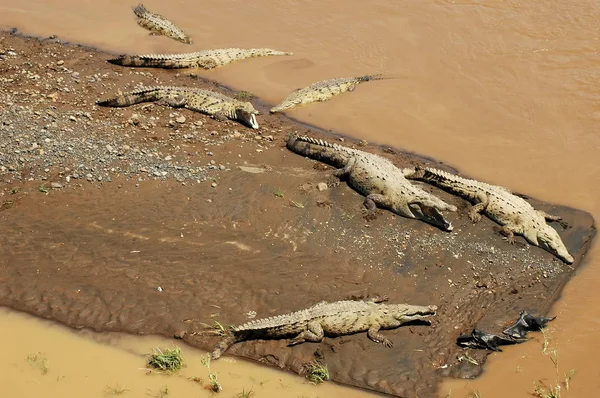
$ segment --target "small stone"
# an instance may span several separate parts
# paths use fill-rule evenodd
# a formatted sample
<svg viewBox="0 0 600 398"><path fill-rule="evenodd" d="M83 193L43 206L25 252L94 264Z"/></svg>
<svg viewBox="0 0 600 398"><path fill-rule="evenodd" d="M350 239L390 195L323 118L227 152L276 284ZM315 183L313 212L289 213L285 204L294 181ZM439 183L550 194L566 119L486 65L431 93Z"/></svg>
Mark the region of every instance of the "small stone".
<svg viewBox="0 0 600 398"><path fill-rule="evenodd" d="M326 183L322 182L317 184L317 189L320 191L324 191L328 189L328 187Z"/></svg>
<svg viewBox="0 0 600 398"><path fill-rule="evenodd" d="M51 185L52 188L57 189L63 188L62 184L61 184L57 182L52 182Z"/></svg>
<svg viewBox="0 0 600 398"><path fill-rule="evenodd" d="M172 156L168 155L170 156L166 156L164 159L165 161L169 161L172 160Z"/></svg>
<svg viewBox="0 0 600 398"><path fill-rule="evenodd" d="M69 120L73 121L77 121L77 120L74 116L71 116L70 115Z"/></svg>
<svg viewBox="0 0 600 398"><path fill-rule="evenodd" d="M213 182L211 185L211 187L216 188L217 187L217 183Z"/></svg>
<svg viewBox="0 0 600 398"><path fill-rule="evenodd" d="M234 131L233 137L236 138L238 138L242 136L242 134L236 130L237 131Z"/></svg>
<svg viewBox="0 0 600 398"><path fill-rule="evenodd" d="M183 115L178 117L177 116L176 121L181 124L185 123L186 119Z"/></svg>
<svg viewBox="0 0 600 398"><path fill-rule="evenodd" d="M64 60L60 60L55 64L59 65L59 66L64 64Z"/></svg>

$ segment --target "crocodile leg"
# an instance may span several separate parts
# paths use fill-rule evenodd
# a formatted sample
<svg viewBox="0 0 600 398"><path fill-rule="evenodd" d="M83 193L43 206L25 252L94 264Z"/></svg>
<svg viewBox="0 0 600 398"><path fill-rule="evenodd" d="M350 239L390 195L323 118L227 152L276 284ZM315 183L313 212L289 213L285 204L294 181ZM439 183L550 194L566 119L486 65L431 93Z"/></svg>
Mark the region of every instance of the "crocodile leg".
<svg viewBox="0 0 600 398"><path fill-rule="evenodd" d="M371 194L364 198L364 203L365 208L362 210L364 218L367 220L373 220L376 218L377 204L383 207L385 203L389 202L387 197L383 195L379 194Z"/></svg>
<svg viewBox="0 0 600 398"><path fill-rule="evenodd" d="M210 58L205 58L207 59L199 59L197 63L199 67L201 67L205 69L213 69L217 67L218 66L216 62L216 61Z"/></svg>
<svg viewBox="0 0 600 398"><path fill-rule="evenodd" d="M352 169L356 162L356 157L351 157L345 167L338 169L334 170L330 176L328 180L327 185L331 188L339 186L341 178L348 176L352 170Z"/></svg>
<svg viewBox="0 0 600 398"><path fill-rule="evenodd" d="M164 97L155 102L158 103L156 104L163 106L167 106L175 108L180 108L185 106L186 102L186 100L184 96L176 96L174 97Z"/></svg>
<svg viewBox="0 0 600 398"><path fill-rule="evenodd" d="M472 222L475 223L479 222L481 219L481 212L485 211L487 207L489 202L489 198L485 194L481 194L477 196L479 203L473 205L469 211L468 215Z"/></svg>
<svg viewBox="0 0 600 398"><path fill-rule="evenodd" d="M387 295L384 295L380 296L375 296L370 299L366 300L374 303L380 303L385 302L389 300L389 298Z"/></svg>
<svg viewBox="0 0 600 398"><path fill-rule="evenodd" d="M321 342L324 337L324 330L319 322L309 322L307 330L300 333L299 335L292 339L288 345L289 346L300 344L306 341L313 342Z"/></svg>
<svg viewBox="0 0 600 398"><path fill-rule="evenodd" d="M368 330L367 335L370 339L376 343L380 343L389 348L393 347L393 343L388 339L386 337L379 333L380 329L381 328L379 324L373 324Z"/></svg>
<svg viewBox="0 0 600 398"><path fill-rule="evenodd" d="M228 119L224 112L218 112L214 114L213 113L212 118L215 120L220 122L224 122L224 121L228 120Z"/></svg>
<svg viewBox="0 0 600 398"><path fill-rule="evenodd" d="M546 221L554 222L558 222L561 227L565 228L565 229L569 227L569 224L563 221L562 222L562 217L556 215L552 215L541 210L537 210L539 214L543 216L544 217Z"/></svg>
<svg viewBox="0 0 600 398"><path fill-rule="evenodd" d="M513 244L515 243L514 234L516 227L512 225L508 224L506 225L505 225L501 228L500 233L506 237L509 244Z"/></svg>

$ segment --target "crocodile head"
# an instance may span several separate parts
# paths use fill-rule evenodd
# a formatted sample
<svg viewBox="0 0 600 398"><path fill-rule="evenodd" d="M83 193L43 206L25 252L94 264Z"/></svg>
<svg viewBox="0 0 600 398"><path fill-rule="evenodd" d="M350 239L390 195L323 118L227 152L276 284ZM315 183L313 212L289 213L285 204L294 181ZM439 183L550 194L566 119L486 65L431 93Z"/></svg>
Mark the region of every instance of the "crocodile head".
<svg viewBox="0 0 600 398"><path fill-rule="evenodd" d="M567 263L571 265L574 261L573 256L569 253L557 231L551 226L544 223L544 227L537 231L537 241L539 246L544 249L555 255Z"/></svg>
<svg viewBox="0 0 600 398"><path fill-rule="evenodd" d="M425 321L428 317L436 315L437 306L433 305L425 306L414 305L398 304L392 304L387 306L386 310L388 314L392 316L396 321L403 323L415 321Z"/></svg>
<svg viewBox="0 0 600 398"><path fill-rule="evenodd" d="M452 223L445 219L443 215L437 208L419 203L414 203L409 205L410 210L415 217L416 218L421 220L441 229L441 230L449 232L453 230L453 226Z"/></svg>
<svg viewBox="0 0 600 398"><path fill-rule="evenodd" d="M241 106L237 107L235 111L236 119L250 127L254 129L258 129L259 125L255 116L260 113L249 103L246 103Z"/></svg>

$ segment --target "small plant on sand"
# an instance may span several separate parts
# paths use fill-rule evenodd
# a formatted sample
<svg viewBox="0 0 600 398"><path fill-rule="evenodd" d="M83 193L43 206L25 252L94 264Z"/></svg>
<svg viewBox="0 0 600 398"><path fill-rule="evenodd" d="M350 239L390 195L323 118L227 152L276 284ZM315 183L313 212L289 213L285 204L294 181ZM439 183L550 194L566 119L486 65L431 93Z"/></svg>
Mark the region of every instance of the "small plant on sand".
<svg viewBox="0 0 600 398"><path fill-rule="evenodd" d="M273 191L273 195L278 198L284 198L284 193L280 189L276 189Z"/></svg>
<svg viewBox="0 0 600 398"><path fill-rule="evenodd" d="M555 349L550 359L554 365L556 373L556 384L548 386L540 381L540 384L534 381L534 396L541 398L561 398L562 390L568 391L570 386L570 382L575 374L575 370L573 369L568 372L561 383L560 379L559 365L558 358L559 358L558 353Z"/></svg>
<svg viewBox="0 0 600 398"><path fill-rule="evenodd" d="M179 347L175 347L174 349L167 349L163 352L160 348L155 348L154 353L150 355L148 362L148 366L161 371L173 372L182 369L183 363L181 356L181 351Z"/></svg>
<svg viewBox="0 0 600 398"><path fill-rule="evenodd" d="M242 391L242 392L239 393L234 397L239 398L249 398L250 396L250 395L254 394L253 390L251 388L250 390L246 392L244 388Z"/></svg>
<svg viewBox="0 0 600 398"><path fill-rule="evenodd" d="M475 391L471 391L469 395L470 398L481 398L481 395L478 391L474 390Z"/></svg>
<svg viewBox="0 0 600 398"><path fill-rule="evenodd" d="M316 361L315 361L307 365L307 369L306 376L307 380L312 384L320 384L330 379L328 370L327 366L323 365Z"/></svg>
<svg viewBox="0 0 600 398"><path fill-rule="evenodd" d="M218 376L215 372L211 372L210 367L210 354L207 354L204 358L204 355L201 360L203 365L207 368L209 376L210 384L210 389L215 392L218 392L222 391L222 387L219 382L218 380Z"/></svg>
<svg viewBox="0 0 600 398"><path fill-rule="evenodd" d="M45 184L41 184L40 186L39 184L38 191L44 193L48 193L49 191L45 186Z"/></svg>
<svg viewBox="0 0 600 398"><path fill-rule="evenodd" d="M168 386L165 385L165 386L160 389L157 393L153 393L149 391L148 390L147 395L151 396L155 398L166 398L164 397L168 396L169 392Z"/></svg>
<svg viewBox="0 0 600 398"><path fill-rule="evenodd" d="M234 98L240 101L248 101L256 97L255 96L253 93L246 91L238 91L234 96Z"/></svg>
<svg viewBox="0 0 600 398"><path fill-rule="evenodd" d="M117 383L114 387L112 386L107 385L103 390L105 394L114 395L121 395L128 391L130 391L129 390L121 386Z"/></svg>
<svg viewBox="0 0 600 398"><path fill-rule="evenodd" d="M38 352L39 353L30 353L27 358L28 362L32 365L38 367L42 373L43 374L47 374L49 370L49 367L47 359L42 353Z"/></svg>

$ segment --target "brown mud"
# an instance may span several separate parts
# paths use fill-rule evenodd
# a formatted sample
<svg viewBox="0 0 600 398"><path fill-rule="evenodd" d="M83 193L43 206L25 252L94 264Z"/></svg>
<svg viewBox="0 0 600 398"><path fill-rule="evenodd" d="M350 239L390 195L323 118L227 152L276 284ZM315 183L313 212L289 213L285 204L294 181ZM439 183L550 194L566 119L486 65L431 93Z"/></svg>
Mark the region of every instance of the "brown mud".
<svg viewBox="0 0 600 398"><path fill-rule="evenodd" d="M352 296L386 294L392 302L438 305L440 311L430 326L410 326L383 333L395 343L393 350L374 344L363 334L325 339L323 343L286 347L286 341L248 341L232 347L227 353L298 372L315 357L328 365L333 381L397 396L433 396L443 376L472 377L480 374L487 352L469 351L479 367L460 359L465 351L454 344L457 336L477 327L496 332L513 321L521 309L545 315L583 259L595 230L591 215L583 211L529 199L535 207L561 216L572 226L567 230L555 225L576 261L571 267L518 237L516 246L508 245L488 218L473 226L466 215L467 203L431 187L424 187L460 209L449 217L456 228L447 234L426 224L380 211L377 219L368 223L360 216L363 198L345 185L321 192L314 187L327 178L328 167L289 152L284 146L288 133L296 131L331 140L337 139L280 115L261 114L258 133L233 122L219 123L196 113L144 104L122 109L99 108L93 101L143 83L216 88L214 84L184 72L122 68L105 63L109 55L90 49L4 34L1 44L4 52L0 71L4 138L3 158L0 257L0 304L57 321L75 328L180 337L193 346L209 350L217 341L196 333L206 323L239 324L254 312L259 318L302 309L322 300L335 301ZM433 162L395 149L345 139L344 143L388 157L400 167ZM74 145L82 141L92 142L81 154ZM153 170L147 165L148 157L157 162Z"/></svg>

